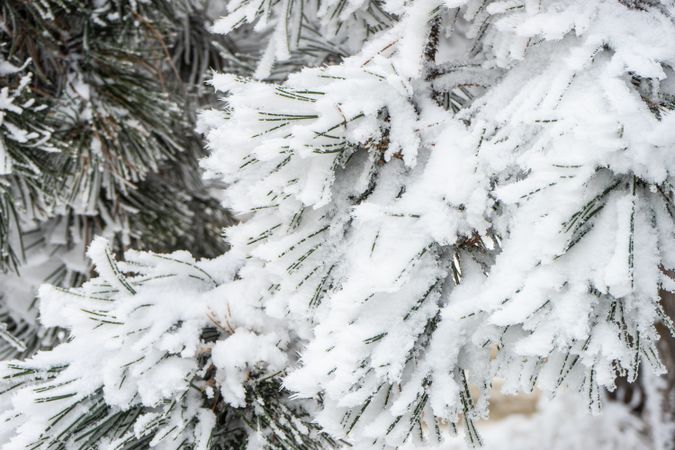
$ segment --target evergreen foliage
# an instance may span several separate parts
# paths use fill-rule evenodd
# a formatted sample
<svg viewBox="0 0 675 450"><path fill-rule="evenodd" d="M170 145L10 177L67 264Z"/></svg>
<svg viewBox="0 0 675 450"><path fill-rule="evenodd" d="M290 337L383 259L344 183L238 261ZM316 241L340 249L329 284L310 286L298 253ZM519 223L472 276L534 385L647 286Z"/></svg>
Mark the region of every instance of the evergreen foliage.
<svg viewBox="0 0 675 450"><path fill-rule="evenodd" d="M40 295L53 300L42 304L41 312L45 325L66 327L70 338L51 351L38 353L27 362L9 362L1 375L5 384L3 392L19 389L18 397L4 396L3 430L0 440L8 448L58 449L73 448L138 449L151 447L166 448L245 448L247 433L274 448L318 449L333 445L333 441L317 432L315 425L303 420L298 406L288 405L280 397L280 376L285 369L286 355L277 348L276 334L253 334L265 329L250 318L255 305L243 305L236 300L225 306L228 316L217 318L215 311L223 310L223 299L229 297L223 282L230 279L237 266L231 255L197 262L185 251L166 255L129 251L125 263L115 262L107 240L99 237L90 246L89 253L100 276L73 290L44 285ZM87 356L73 360L74 355Z"/></svg>
<svg viewBox="0 0 675 450"><path fill-rule="evenodd" d="M80 284L90 273L83 251L94 236L100 234L110 237L118 248L147 248L161 250L188 248L199 255L214 256L225 250L219 230L228 219L201 179L197 161L204 152L194 131L194 111L204 99L201 83L208 67L224 68L216 37L211 41L199 35L205 33L205 12L188 2L70 1L4 2L0 10L3 73L2 88L11 104L3 123L2 207L0 214L0 284L0 302L8 340L0 350L5 358L20 348L20 354L51 343L53 332L46 336L36 323L35 290L45 280L66 287Z"/></svg>
<svg viewBox="0 0 675 450"><path fill-rule="evenodd" d="M675 334L662 303L663 292L674 291L675 247L673 215L675 152L675 6L667 0L430 0L396 1L233 0L212 30L233 37L219 46L224 66L210 81L225 105L201 112L198 130L205 134L209 155L203 163L209 178L226 184L221 201L241 220L224 231L230 250L217 258L197 260L185 252L126 251L126 262L116 262L107 240L98 237L88 249L99 276L72 290L47 285L40 290L40 312L46 326L67 328L71 338L53 349L4 366L0 432L8 448L225 448L380 448L439 443L459 428L472 446L483 444L475 420L487 417L493 379L504 379L503 392L575 392L592 413L599 413L604 389L614 390L619 376L633 383L640 372L665 373L657 348L659 324ZM147 126L158 143L167 144L150 116Z"/></svg>

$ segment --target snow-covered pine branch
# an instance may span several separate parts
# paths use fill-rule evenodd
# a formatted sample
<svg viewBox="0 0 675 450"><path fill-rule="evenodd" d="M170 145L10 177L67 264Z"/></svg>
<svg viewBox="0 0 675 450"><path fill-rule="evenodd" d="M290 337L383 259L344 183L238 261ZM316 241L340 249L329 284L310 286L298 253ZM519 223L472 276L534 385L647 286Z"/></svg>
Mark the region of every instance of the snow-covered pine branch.
<svg viewBox="0 0 675 450"><path fill-rule="evenodd" d="M432 439L443 423L464 421L469 440L479 442L470 419L485 415L491 378L502 376L510 393L539 387L553 393L562 385L581 392L594 412L598 407L602 387L612 389L617 375L634 379L643 360L662 372L655 346L657 322L670 323L659 304L659 290L674 287L663 271L673 266L672 169L673 66L675 53L672 6L608 1L445 2L421 0L407 3L385 2L381 6L400 21L367 41L361 50L337 65L301 70L280 84L265 84L224 75L213 78L215 87L227 93L228 115L220 124L213 113L204 120L217 123L209 133L212 155L204 166L229 184L225 203L245 221L227 232L233 248L250 256L241 272L245 296L258 297L272 317L286 318L306 343L300 366L286 377L286 386L304 397L321 398L320 424L336 437L397 445L409 438ZM479 387L479 398L472 398L468 385Z"/></svg>
<svg viewBox="0 0 675 450"><path fill-rule="evenodd" d="M25 355L54 344L55 333L44 331L37 321L36 290L44 281L64 287L80 285L89 275L90 268L85 256L86 247L96 234L112 238L114 246L165 250L185 248L201 256L216 256L226 249L218 231L228 218L201 180L197 160L205 153L197 134L192 131L195 104L204 100L202 81L210 66L221 69L232 64L216 51L224 40L209 34L202 5L188 0L102 0L43 0L36 2L9 0L0 5L0 330L0 360Z"/></svg>
<svg viewBox="0 0 675 450"><path fill-rule="evenodd" d="M262 424L247 442L255 448L325 448L339 440L362 447L398 447L405 443L438 442L458 426L474 446L482 442L473 420L487 416L492 380L502 377L507 394L539 388L552 395L562 389L577 393L593 413L599 410L603 389L613 389L618 376L634 380L643 365L657 374L663 371L656 348L658 322L673 328L661 305L660 291L675 291L667 272L675 269L673 208L675 8L667 1L571 0L435 0L360 2L281 1L277 2L230 2L230 15L214 26L223 33L235 28L266 43L254 79L216 73L212 82L225 101L224 109L204 111L200 125L212 154L203 162L209 176L227 183L223 201L242 221L225 232L232 250L218 259L197 262L186 254L127 253L127 263L116 263L101 240L90 249L101 277L70 293L43 287L41 308L47 324L68 327L73 338L53 350L3 368L9 390L0 396L9 420L0 429L19 441L70 448L93 436L112 446L179 445L172 438L213 449L230 437L218 435L231 423ZM269 375L275 383L257 403L251 391ZM364 17L375 8L384 14L375 31ZM318 53L307 52L311 38L323 42ZM280 409L260 420L261 404ZM300 69L284 78L284 66Z"/></svg>
<svg viewBox="0 0 675 450"><path fill-rule="evenodd" d="M21 238L17 230L22 210L27 209L38 217L48 202L48 196L40 187L40 179L49 175L44 168L49 153L59 152L52 139L52 129L44 123L46 105L37 103L30 86L32 75L26 68L30 61L9 61L3 56L4 51L0 53L0 75L3 81L0 85L0 271L16 268L22 258ZM0 50L4 50L8 43L0 42ZM15 202L16 197L23 199L23 202Z"/></svg>
<svg viewBox="0 0 675 450"><path fill-rule="evenodd" d="M673 15L666 5L631 7L615 1L567 2L532 7L510 14L497 4L487 9L495 14L494 60L508 69L503 78L463 114L484 137L480 150L481 167L497 181L493 193L507 213L501 252L476 298L482 309L491 313L488 322L502 328L504 346L497 359L502 374L512 381L508 389L519 390L536 378L539 386L554 392L562 383L582 392L593 410L598 407L599 387L613 388L617 375L636 379L641 361L649 364L657 372L663 371L656 349L658 321L673 326L660 305L660 289L673 290L673 281L665 273L674 265L673 202L674 135L673 70L675 59Z"/></svg>
<svg viewBox="0 0 675 450"><path fill-rule="evenodd" d="M485 187L473 176L476 159L468 147L440 145L445 140L470 139L462 124L449 118L441 124L419 120L409 97L414 91L373 45L371 53L338 66L293 74L283 86L247 83L226 76L214 78L215 87L229 91L230 118L208 134L212 144L228 136L228 147L215 147L207 166L228 181L227 204L233 211L254 216L226 232L233 249L252 256L241 271L243 294L263 303L268 314L291 322L292 326L309 345L302 353L302 367L285 382L304 397L324 393L321 425L338 436L349 430L354 435L372 422L381 424L365 434L372 439L388 436L400 443L429 411L424 389L454 389L455 395L468 389L467 369L478 385L485 385L490 348L458 341L456 351L439 342L445 360L426 360L425 351L439 322L445 296L460 276L459 258L473 259L477 271L487 270L491 258L476 229L491 243L482 210L488 202ZM456 421L459 411L474 415L470 398L442 406ZM471 319L439 334L467 335L479 321ZM467 346L475 360L457 368L454 363ZM445 378L430 386L428 378L433 367L440 365ZM427 102L430 119L447 115L437 105ZM373 417L359 419L364 411Z"/></svg>
<svg viewBox="0 0 675 450"><path fill-rule="evenodd" d="M274 79L282 81L288 74L305 66L314 66L326 63L334 63L349 55L359 52L365 41L395 23L395 15L383 8L384 3L379 1L354 1L332 0L323 2L312 0L286 0L276 1L254 0L235 0L227 2L226 15L214 22L212 29L215 33L230 34L236 30L251 28L254 38L263 42L259 56L254 62L254 77L258 79ZM242 35L241 40L245 42L246 38Z"/></svg>
<svg viewBox="0 0 675 450"><path fill-rule="evenodd" d="M35 228L34 221L46 219L54 202L54 194L44 189L44 180L54 176L50 163L62 148L58 140L53 138L53 129L46 121L47 105L37 100L31 84L33 75L27 68L31 63L30 59L19 61L15 58L6 59L7 43L0 41L0 353L0 359L22 354L38 345L37 322L34 311L30 311L35 296L27 279L20 280L14 271L26 261L26 250L33 239L22 232L29 228ZM38 279L36 285L44 280Z"/></svg>
<svg viewBox="0 0 675 450"><path fill-rule="evenodd" d="M196 261L184 251L164 255L128 251L124 262L115 260L105 239L97 238L91 245L88 253L100 275L78 288L68 290L46 285L41 290L41 317L45 325L65 328L69 333L68 340L51 351L41 352L24 361L9 361L2 370L2 413L0 437L4 449L31 448L37 449L60 448L132 449L143 448L177 449L187 446L196 449L239 447L246 439L276 448L323 448L333 442L316 432L314 424L304 423L302 405L286 399L278 381L289 363L287 353L288 333L281 322L265 316L255 303L248 303L230 284L240 263L233 253L211 260Z"/></svg>

